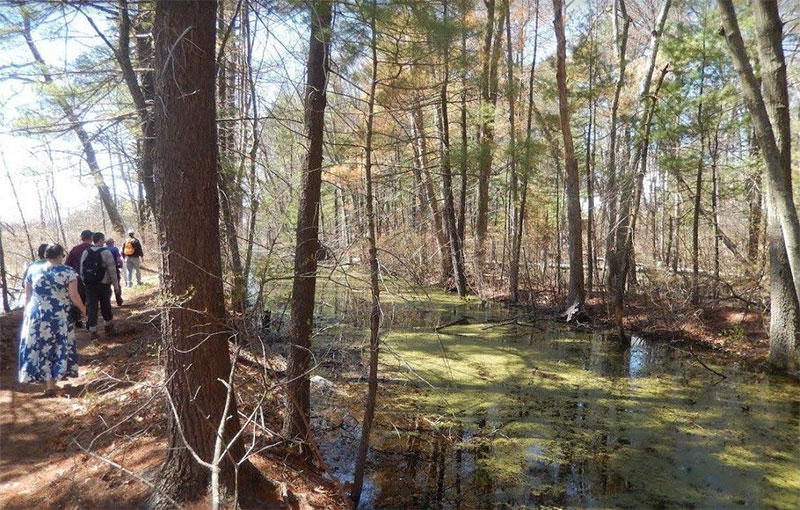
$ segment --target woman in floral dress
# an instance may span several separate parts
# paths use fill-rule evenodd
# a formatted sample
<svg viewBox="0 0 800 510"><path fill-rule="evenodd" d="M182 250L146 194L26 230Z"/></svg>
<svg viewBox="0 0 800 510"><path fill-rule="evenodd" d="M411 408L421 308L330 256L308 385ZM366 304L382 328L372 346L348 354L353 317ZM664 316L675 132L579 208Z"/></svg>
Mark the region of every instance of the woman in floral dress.
<svg viewBox="0 0 800 510"><path fill-rule="evenodd" d="M26 295L26 304L23 324L21 330L19 352L19 382L46 382L45 396L57 396L57 381L78 376L77 363L77 348L75 340L74 326L68 319L68 312L73 302L85 315L86 311L77 289L77 275L72 268L63 264L66 254L64 248L57 244L50 244L45 251L46 262L40 270L28 274L25 281Z"/></svg>

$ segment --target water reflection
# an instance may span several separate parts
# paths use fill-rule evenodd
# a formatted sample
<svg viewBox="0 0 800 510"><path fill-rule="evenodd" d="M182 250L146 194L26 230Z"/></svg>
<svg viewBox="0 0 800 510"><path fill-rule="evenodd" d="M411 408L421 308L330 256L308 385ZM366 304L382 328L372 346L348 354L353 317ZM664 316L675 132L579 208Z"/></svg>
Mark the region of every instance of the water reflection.
<svg viewBox="0 0 800 510"><path fill-rule="evenodd" d="M579 334L545 323L532 325L523 321L497 322L519 313L498 307L460 304L450 296L411 292L389 297L383 305L385 348L381 374L393 384L383 383L362 508L383 508L588 507L800 507L800 400L797 383L742 370L704 353L705 363L728 376L720 380L683 351L635 337L626 345L600 334ZM319 325L342 324L339 335L356 356L363 340L369 303L362 292L322 286ZM322 434L320 448L341 481L350 481L358 434L358 421L353 419ZM314 404L320 415L341 413L342 401ZM340 378L335 365L322 364L330 379L355 383L360 378ZM467 320L438 332L435 328L459 318ZM350 408L359 409L364 402L355 397Z"/></svg>

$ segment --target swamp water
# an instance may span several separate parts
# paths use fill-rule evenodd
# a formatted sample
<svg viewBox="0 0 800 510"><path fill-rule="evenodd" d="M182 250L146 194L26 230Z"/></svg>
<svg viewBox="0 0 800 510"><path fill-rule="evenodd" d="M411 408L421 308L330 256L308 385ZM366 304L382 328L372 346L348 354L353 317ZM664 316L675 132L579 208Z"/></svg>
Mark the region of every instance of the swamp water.
<svg viewBox="0 0 800 510"><path fill-rule="evenodd" d="M749 371L706 352L697 354L708 367L728 377L718 377L683 348L635 339L626 347L600 334L576 333L547 322L507 321L520 312L479 302L463 302L441 291L416 292L388 289L382 297L384 315L378 405L361 508L544 508L549 507L800 508L800 387L792 381ZM368 305L365 294L328 282L322 284L315 351L321 362L316 374L331 380L334 390L314 391L314 425L325 460L343 482L351 481L366 386L362 371L348 377L326 360L348 350L353 358L368 357L367 335ZM467 321L435 330L462 317Z"/></svg>

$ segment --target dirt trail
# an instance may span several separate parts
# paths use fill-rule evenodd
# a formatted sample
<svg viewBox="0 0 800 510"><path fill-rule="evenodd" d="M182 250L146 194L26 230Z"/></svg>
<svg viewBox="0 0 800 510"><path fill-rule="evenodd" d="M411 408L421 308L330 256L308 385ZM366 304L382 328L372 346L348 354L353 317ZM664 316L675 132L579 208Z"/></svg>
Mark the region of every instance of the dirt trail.
<svg viewBox="0 0 800 510"><path fill-rule="evenodd" d="M42 395L43 385L18 383L16 375L18 339L22 314L20 310L2 316L2 355L0 359L0 504L6 508L26 508L127 507L139 505L150 492L147 486L106 463L81 451L126 412L146 388L148 374L156 364L141 353L148 343L158 338L158 332L141 312L145 307L146 297L154 292L153 281L139 287L125 290L125 306L114 308L116 335L92 345L85 329L77 332L80 377L59 383L69 396L46 398ZM143 423L148 416L134 413L129 421L94 440L93 450L139 473L159 464L159 436L153 428L133 443L122 445L120 440L133 423Z"/></svg>
<svg viewBox="0 0 800 510"><path fill-rule="evenodd" d="M17 353L21 310L0 316L0 508L139 508L152 492L151 486L139 479L154 480L165 454L165 409L159 386L162 380L158 359L160 340L155 311L148 307L147 300L156 293L156 277L149 277L143 286L125 289L125 306L114 308L116 335L93 344L84 330L77 333L80 377L59 384L70 396L45 398L42 394L43 386L17 383ZM276 458L260 456L252 460L273 480L285 483L298 497L300 508L338 508L342 506L334 487L321 478L302 475ZM201 501L188 507L206 508L205 503Z"/></svg>

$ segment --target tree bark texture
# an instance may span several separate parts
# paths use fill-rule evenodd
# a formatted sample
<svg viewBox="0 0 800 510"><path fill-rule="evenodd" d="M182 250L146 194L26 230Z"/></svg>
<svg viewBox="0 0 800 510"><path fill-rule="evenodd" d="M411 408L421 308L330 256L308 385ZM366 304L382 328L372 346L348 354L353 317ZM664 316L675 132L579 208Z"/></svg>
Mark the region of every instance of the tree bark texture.
<svg viewBox="0 0 800 510"><path fill-rule="evenodd" d="M155 25L156 103L154 118L156 134L154 161L156 200L161 250L161 285L166 303L162 313L162 327L166 386L172 406L168 422L168 454L157 483L161 492L179 501L201 496L209 481L210 471L195 460L190 449L206 463L213 462L218 429L228 450L221 463L221 481L231 491L236 485L236 464L244 455L241 439L236 436L240 429L235 397L226 405L229 390L222 381L228 381L232 370L224 318L225 314L219 245L219 208L217 182L216 110L214 92L214 57L216 1L175 2L163 0L156 3ZM255 490L254 481L261 475L246 461L238 467L239 486Z"/></svg>
<svg viewBox="0 0 800 510"><path fill-rule="evenodd" d="M733 61L734 67L740 79L743 99L750 113L762 156L765 160L768 175L770 195L768 202L779 220L796 295L800 295L800 224L792 193L791 182L783 166L777 142L758 83L747 55L732 0L717 0L720 10L723 34ZM769 81L777 79L768 72L762 77Z"/></svg>
<svg viewBox="0 0 800 510"><path fill-rule="evenodd" d="M769 181L767 188L768 201L767 235L769 246L770 276L770 346L768 361L776 369L785 370L800 362L800 354L797 348L800 337L800 314L798 310L798 297L792 284L792 276L783 236L773 203L775 190ZM753 5L757 24L759 59L762 71L762 92L779 153L782 175L791 193L791 136L787 74L783 47L782 24L778 11L777 2L755 1Z"/></svg>
<svg viewBox="0 0 800 510"><path fill-rule="evenodd" d="M308 147L303 169L301 195L296 230L296 244L291 312L290 340L291 344L289 364L287 371L287 410L284 432L285 437L303 442L310 441L310 394L309 377L317 263L320 202L325 108L327 103L326 90L329 69L330 35L332 16L332 2L328 0L315 0L311 5L310 15L311 29L306 83L304 125Z"/></svg>
<svg viewBox="0 0 800 510"><path fill-rule="evenodd" d="M487 18L481 55L482 60L481 81L481 101L479 131L480 135L478 189L478 207L476 223L476 257L479 277L482 273L486 262L486 247L488 227L489 192L495 140L495 115L498 92L498 68L505 17L505 9L496 9L496 0L483 0L487 10Z"/></svg>
<svg viewBox="0 0 800 510"><path fill-rule="evenodd" d="M414 135L414 147L417 164L424 184L425 202L430 208L434 226L435 234L440 256L441 281L446 282L453 273L452 261L448 239L449 235L444 224L440 207L433 180L428 163L428 154L427 139L422 108L420 100L416 97L412 114L412 123Z"/></svg>
<svg viewBox="0 0 800 510"><path fill-rule="evenodd" d="M570 272L567 303L569 308L575 305L581 309L585 298L582 246L582 233L578 170L571 130L566 77L566 42L564 28L562 0L553 0L554 18L554 25L557 42L557 56L556 78L558 90L560 124L564 146L564 154L566 171L565 182L567 198L568 231Z"/></svg>

